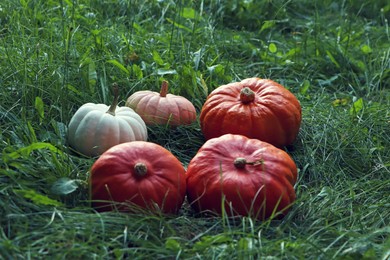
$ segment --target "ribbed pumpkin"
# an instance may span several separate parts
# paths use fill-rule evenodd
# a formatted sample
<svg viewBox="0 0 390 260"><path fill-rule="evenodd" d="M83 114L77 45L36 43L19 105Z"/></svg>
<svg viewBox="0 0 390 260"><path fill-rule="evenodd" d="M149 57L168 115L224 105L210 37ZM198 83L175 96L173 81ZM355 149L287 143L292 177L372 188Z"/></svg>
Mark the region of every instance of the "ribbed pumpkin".
<svg viewBox="0 0 390 260"><path fill-rule="evenodd" d="M226 134L217 138L212 138L205 143L190 162L187 169L187 197L190 204L197 212L210 211L221 215L224 210L228 216L248 216L262 220L267 218L285 215L296 198L294 187L297 177L297 167L289 155L284 151L258 139L250 139L241 135Z"/></svg>
<svg viewBox="0 0 390 260"><path fill-rule="evenodd" d="M111 148L104 153L96 160L91 169L90 181L91 189L92 206L99 211L117 210L122 211L134 211L134 205L153 212L172 213L177 213L181 206L184 200L186 191L186 180L185 169L177 158L170 152L161 146L150 142L136 141L117 145Z"/></svg>
<svg viewBox="0 0 390 260"><path fill-rule="evenodd" d="M135 110L143 119L147 125L166 125L175 126L191 124L196 120L196 110L192 103L184 97L171 94L168 94L168 82L163 80L160 92L155 92L148 90L138 91L134 93L127 99L126 106L127 106Z"/></svg>
<svg viewBox="0 0 390 260"><path fill-rule="evenodd" d="M68 127L68 141L70 146L80 153L86 156L98 156L111 147L121 143L133 141L147 141L147 129L143 120L135 111L128 107L117 107L119 90L116 84L114 87L114 98L110 107L104 104L87 103L81 106L72 117Z"/></svg>
<svg viewBox="0 0 390 260"><path fill-rule="evenodd" d="M227 133L244 135L250 138L255 138L272 144L278 147L289 145L296 139L301 123L301 107L297 98L288 90L281 85L269 79L249 78L239 82L235 82L220 86L210 93L202 108L200 116L201 129L206 139L217 137Z"/></svg>

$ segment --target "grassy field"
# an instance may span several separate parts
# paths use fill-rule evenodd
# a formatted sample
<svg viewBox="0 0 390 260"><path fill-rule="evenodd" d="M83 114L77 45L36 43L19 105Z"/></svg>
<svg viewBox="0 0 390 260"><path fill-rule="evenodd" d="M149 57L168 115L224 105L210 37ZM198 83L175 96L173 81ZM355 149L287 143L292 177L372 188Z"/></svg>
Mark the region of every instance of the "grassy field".
<svg viewBox="0 0 390 260"><path fill-rule="evenodd" d="M202 0L198 1L82 0L5 0L0 3L0 223L0 259L112 259L390 259L390 4L384 0L311 1L307 0L287 1L238 1ZM83 158L72 152L66 142L67 126L71 117L81 105L88 102L108 104L112 99L109 86L116 81L120 86L120 106L135 91L147 89L158 91L161 80L169 80L171 92L187 97L199 111L208 94L220 85L254 76L273 79L287 87L302 103L303 120L297 141L288 150L299 168L299 178L296 186L297 200L289 214L283 220L257 221L247 218L198 218L186 203L178 216L160 216L143 214L97 213L91 209L88 199L88 175L95 158ZM172 152L186 166L204 141L198 122L194 125L172 129L161 127L149 127L149 141L160 144Z"/></svg>

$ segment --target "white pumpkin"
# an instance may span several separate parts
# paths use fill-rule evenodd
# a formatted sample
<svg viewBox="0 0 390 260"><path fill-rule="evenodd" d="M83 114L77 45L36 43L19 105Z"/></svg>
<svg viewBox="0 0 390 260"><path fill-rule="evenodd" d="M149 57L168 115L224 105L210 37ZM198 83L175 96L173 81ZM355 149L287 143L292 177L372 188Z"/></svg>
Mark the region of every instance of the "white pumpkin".
<svg viewBox="0 0 390 260"><path fill-rule="evenodd" d="M70 146L80 153L86 156L96 156L100 155L111 147L121 143L133 141L147 141L147 128L143 120L135 111L128 107L121 107L117 106L119 89L114 86L114 100L110 107L104 104L87 103L81 106L76 112L69 123L68 130L68 141Z"/></svg>

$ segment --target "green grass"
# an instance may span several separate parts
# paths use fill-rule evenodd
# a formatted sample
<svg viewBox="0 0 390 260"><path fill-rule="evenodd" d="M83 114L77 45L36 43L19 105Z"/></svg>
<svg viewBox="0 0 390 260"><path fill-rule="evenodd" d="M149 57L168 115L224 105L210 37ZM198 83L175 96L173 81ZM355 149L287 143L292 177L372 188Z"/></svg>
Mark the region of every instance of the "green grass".
<svg viewBox="0 0 390 260"><path fill-rule="evenodd" d="M390 254L390 5L385 0L347 1L221 1L213 0L191 1L166 1L24 0L20 1L4 0L0 5L0 150L0 259L53 258L79 259L106 258L150 259L154 258L185 259L388 259ZM158 90L161 79L169 80L171 92L185 96L200 110L207 94L220 85L252 76L270 78L286 86L299 98L303 109L303 120L298 140L289 150L299 169L299 179L296 185L297 200L291 211L284 219L261 222L246 218L213 218L197 217L186 203L178 216L156 216L144 214L96 213L88 206L88 172L95 159L77 157L67 146L66 137L67 126L76 109L86 102L109 103L111 99L109 86L116 81L121 87L121 106L129 94L142 89ZM149 127L149 140L163 145L187 165L204 141L198 123L191 126L174 129Z"/></svg>

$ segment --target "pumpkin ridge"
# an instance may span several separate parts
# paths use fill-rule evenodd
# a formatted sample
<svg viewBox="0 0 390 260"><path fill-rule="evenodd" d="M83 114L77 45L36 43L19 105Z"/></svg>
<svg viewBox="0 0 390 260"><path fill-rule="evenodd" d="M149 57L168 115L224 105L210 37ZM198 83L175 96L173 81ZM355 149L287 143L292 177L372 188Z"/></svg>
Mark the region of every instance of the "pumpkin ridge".
<svg viewBox="0 0 390 260"><path fill-rule="evenodd" d="M108 147L112 147L115 144L119 143L119 125L118 120L111 120L113 119L111 114L109 114L105 113L99 120L95 128L100 130L96 134L95 132L94 141L94 146L99 153L99 154L108 149ZM99 146L96 144L100 144L102 143L107 144L104 146ZM103 126L107 125L110 127L105 127Z"/></svg>
<svg viewBox="0 0 390 260"><path fill-rule="evenodd" d="M191 101L185 100L181 100L175 97L171 99L173 100L175 104L175 108L177 108L177 112L178 118L174 118L174 120L178 122L179 124L183 122L181 121L185 121L182 123L190 123L185 120L182 120L182 118L187 119L185 118L190 118L191 114L190 113L189 104L187 104ZM181 113L181 111L184 111L185 113L183 116ZM180 108L181 104L185 106L181 109Z"/></svg>

